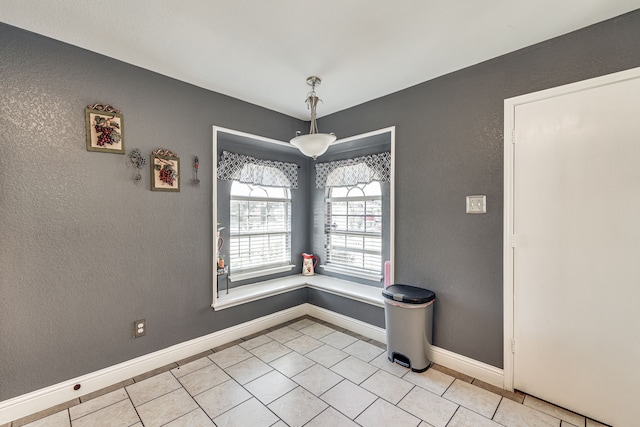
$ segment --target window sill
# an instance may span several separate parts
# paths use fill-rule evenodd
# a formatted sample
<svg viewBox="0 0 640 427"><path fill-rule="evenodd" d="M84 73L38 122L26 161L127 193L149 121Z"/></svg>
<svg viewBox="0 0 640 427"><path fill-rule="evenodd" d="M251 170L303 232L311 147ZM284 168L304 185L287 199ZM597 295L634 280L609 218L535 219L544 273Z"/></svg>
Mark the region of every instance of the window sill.
<svg viewBox="0 0 640 427"><path fill-rule="evenodd" d="M232 307L306 287L319 290L379 307L384 307L384 301L382 295L382 288L374 287L321 275L307 276L295 275L282 278L274 279L230 289L228 294L220 294L214 301L212 308L219 310Z"/></svg>
<svg viewBox="0 0 640 427"><path fill-rule="evenodd" d="M284 265L286 266L281 266L259 270L241 273L231 273L229 276L229 280L233 282L238 281L259 277L289 271L295 267L295 265Z"/></svg>

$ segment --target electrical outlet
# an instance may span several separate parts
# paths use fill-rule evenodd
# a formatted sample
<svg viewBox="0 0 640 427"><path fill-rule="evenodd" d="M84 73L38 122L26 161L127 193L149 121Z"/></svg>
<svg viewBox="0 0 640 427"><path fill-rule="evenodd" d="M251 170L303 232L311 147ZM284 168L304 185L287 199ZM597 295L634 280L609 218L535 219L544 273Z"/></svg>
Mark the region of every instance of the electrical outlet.
<svg viewBox="0 0 640 427"><path fill-rule="evenodd" d="M141 319L134 322L134 337L136 338L141 337L146 335L146 321L145 319Z"/></svg>
<svg viewBox="0 0 640 427"><path fill-rule="evenodd" d="M486 195L472 195L466 197L466 213L473 214L482 214L486 213Z"/></svg>

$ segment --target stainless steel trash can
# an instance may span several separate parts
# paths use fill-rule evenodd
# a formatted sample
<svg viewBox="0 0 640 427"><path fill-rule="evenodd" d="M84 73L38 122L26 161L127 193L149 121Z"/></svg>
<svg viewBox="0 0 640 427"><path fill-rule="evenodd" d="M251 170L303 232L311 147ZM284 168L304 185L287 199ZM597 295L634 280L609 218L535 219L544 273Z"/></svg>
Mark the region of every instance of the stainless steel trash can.
<svg viewBox="0 0 640 427"><path fill-rule="evenodd" d="M385 303L385 314L387 349L387 357L391 362L395 362L416 372L423 372L430 366L429 349L432 339L433 307L435 300L435 292L414 286L399 284L393 284L382 291Z"/></svg>

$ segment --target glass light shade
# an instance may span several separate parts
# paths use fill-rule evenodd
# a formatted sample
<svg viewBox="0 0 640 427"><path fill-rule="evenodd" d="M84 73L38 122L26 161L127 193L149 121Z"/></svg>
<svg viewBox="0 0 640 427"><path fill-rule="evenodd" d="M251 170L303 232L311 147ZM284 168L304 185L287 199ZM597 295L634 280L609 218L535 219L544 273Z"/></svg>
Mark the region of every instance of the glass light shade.
<svg viewBox="0 0 640 427"><path fill-rule="evenodd" d="M297 136L290 141L292 145L296 146L304 155L315 158L325 153L329 147L337 138L334 134L313 133Z"/></svg>

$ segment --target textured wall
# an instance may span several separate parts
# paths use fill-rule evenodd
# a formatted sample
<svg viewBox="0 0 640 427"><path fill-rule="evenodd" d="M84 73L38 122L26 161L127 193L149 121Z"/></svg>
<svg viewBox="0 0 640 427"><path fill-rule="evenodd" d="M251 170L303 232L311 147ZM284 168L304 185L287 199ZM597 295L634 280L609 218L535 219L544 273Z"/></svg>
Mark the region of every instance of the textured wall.
<svg viewBox="0 0 640 427"><path fill-rule="evenodd" d="M212 299L211 144L213 124L281 140L304 128L300 121L48 39L0 23L0 401L307 301L351 315L351 306L302 290L215 313L209 308ZM502 366L502 168L503 99L640 65L640 12L636 12L446 76L321 119L321 127L345 137L396 124L396 282L422 285L436 291L434 344L496 366ZM124 156L85 151L84 106L97 102L109 103L124 111L126 149L137 147L146 153L163 146L181 154L183 171L188 177L192 155L201 157L200 186L195 187L183 180L181 193L149 192L148 168L142 186L135 186ZM464 215L464 196L479 193L488 195L488 215ZM132 320L145 317L149 323L147 337L132 339ZM360 316L379 326L381 313L366 313Z"/></svg>
<svg viewBox="0 0 640 427"><path fill-rule="evenodd" d="M640 66L640 10L605 22L439 78L321 119L320 127L344 137L396 125L396 229L395 278L398 283L413 284L434 290L437 296L434 314L434 345L498 366L502 366L503 337L502 298L503 156L503 100L511 97L634 67ZM487 215L465 215L465 195L487 194Z"/></svg>
<svg viewBox="0 0 640 427"><path fill-rule="evenodd" d="M215 313L210 306L212 299L212 176L212 124L284 140L304 125L300 121L89 52L0 24L0 401L118 363L307 301L306 290ZM84 107L97 102L112 104L123 112L126 150L136 147L146 154L161 146L180 154L183 180L180 193L150 192L148 165L143 171L143 183L137 186L132 179L134 171L126 166L125 155L86 151ZM133 320L147 318L148 336L133 340ZM200 156L200 186L190 185L192 156Z"/></svg>

